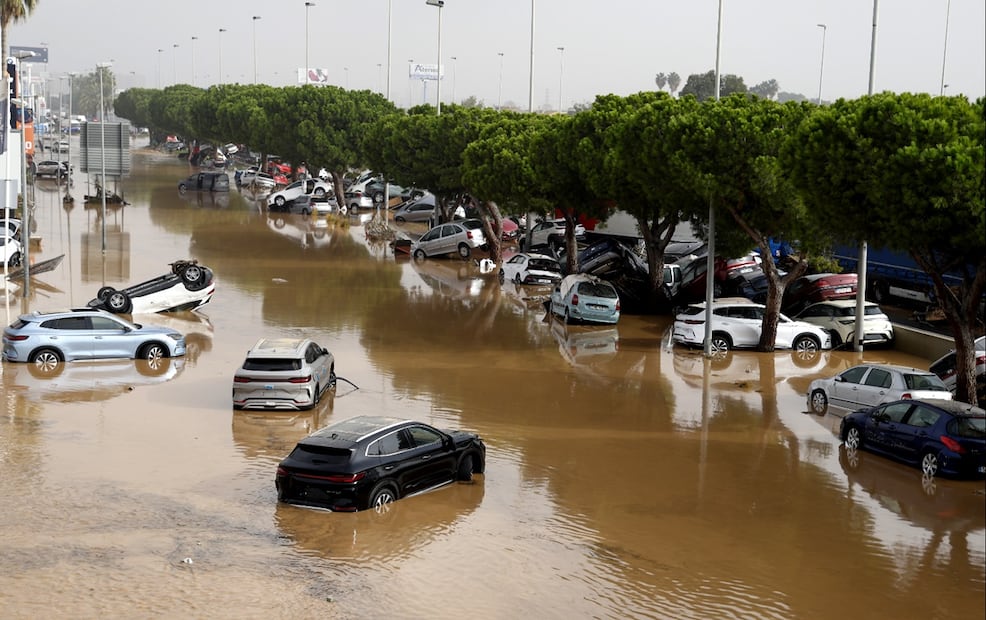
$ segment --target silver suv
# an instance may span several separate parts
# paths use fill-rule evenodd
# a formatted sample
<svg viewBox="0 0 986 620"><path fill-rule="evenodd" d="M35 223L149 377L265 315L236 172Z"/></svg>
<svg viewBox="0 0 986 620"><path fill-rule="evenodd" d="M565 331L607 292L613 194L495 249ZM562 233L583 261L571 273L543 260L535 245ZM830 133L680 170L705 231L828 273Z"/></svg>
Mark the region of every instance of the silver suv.
<svg viewBox="0 0 986 620"><path fill-rule="evenodd" d="M486 241L483 229L482 222L478 219L466 219L437 225L421 236L412 246L411 252L414 258L419 259L434 256L439 256L455 252L462 258L466 259L470 257L473 249L486 248Z"/></svg>
<svg viewBox="0 0 986 620"><path fill-rule="evenodd" d="M234 376L232 391L233 409L299 410L312 408L318 404L323 392L335 386L334 357L329 351L309 339L261 339L250 349L245 360Z"/></svg>
<svg viewBox="0 0 986 620"><path fill-rule="evenodd" d="M3 359L7 361L33 363L40 371L49 372L56 368L59 362L81 360L118 358L143 359L156 365L163 358L185 355L185 340L182 334L170 328L136 324L102 310L85 308L56 312L36 312L22 315L3 331Z"/></svg>

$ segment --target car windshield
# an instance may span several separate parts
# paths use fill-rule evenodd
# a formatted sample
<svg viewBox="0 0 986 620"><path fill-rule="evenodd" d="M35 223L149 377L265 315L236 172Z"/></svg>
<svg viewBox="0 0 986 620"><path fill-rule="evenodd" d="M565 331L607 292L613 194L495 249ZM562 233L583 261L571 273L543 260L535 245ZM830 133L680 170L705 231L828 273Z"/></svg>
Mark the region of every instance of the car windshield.
<svg viewBox="0 0 986 620"><path fill-rule="evenodd" d="M908 389L915 390L949 391L939 377L933 374L909 374L905 373L903 376L905 384Z"/></svg>
<svg viewBox="0 0 986 620"><path fill-rule="evenodd" d="M301 359L275 358L247 358L244 363L243 368L247 370L272 371L280 371L297 370L301 369Z"/></svg>
<svg viewBox="0 0 986 620"><path fill-rule="evenodd" d="M612 286L602 283L588 282L584 282L579 285L579 293L584 295L612 299L618 298L618 294Z"/></svg>
<svg viewBox="0 0 986 620"><path fill-rule="evenodd" d="M982 439L986 437L986 417L982 416L973 417L965 416L959 416L952 420L948 426L948 433L961 437Z"/></svg>

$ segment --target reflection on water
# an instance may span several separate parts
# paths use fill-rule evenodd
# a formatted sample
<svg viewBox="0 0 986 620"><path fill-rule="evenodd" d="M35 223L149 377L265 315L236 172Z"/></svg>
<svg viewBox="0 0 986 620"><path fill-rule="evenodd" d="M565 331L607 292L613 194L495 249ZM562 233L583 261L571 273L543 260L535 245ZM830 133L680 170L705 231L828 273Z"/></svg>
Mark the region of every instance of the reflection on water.
<svg viewBox="0 0 986 620"><path fill-rule="evenodd" d="M188 336L189 353L167 382L144 378L135 362L122 363L102 397L93 385L109 377L72 378L76 371L96 372L96 365L68 364L62 377L39 380L24 365L3 364L0 428L1 603L4 617L31 618L69 608L77 617L459 617L466 599L470 615L493 618L650 617L687 618L982 617L986 560L983 483L937 481L933 497L912 470L864 456L858 469L844 469L834 428L839 418L807 415L804 392L812 379L833 374L864 359L926 366L928 362L891 351L826 351L812 359L740 351L707 363L699 352L663 345L671 318L625 315L617 328L588 328L548 322L531 291L482 275L470 260L401 260L383 244L368 242L357 218L319 238L304 218L277 228L258 205L233 190L227 207L207 208L180 198L175 183L189 174L188 164L168 155L140 153L122 190L132 203L106 217L132 239L133 249L94 264L99 231L90 209L63 209L56 194L39 206L40 260L63 253L67 258L30 300L33 309L84 305L95 293L94 278L118 287L177 258L194 258L216 271L218 292L202 314L141 317L138 322L168 323ZM274 467L301 437L331 422L361 414L398 416L480 432L488 446L487 472L473 485L452 485L396 503L390 512L343 515L277 504ZM261 337L309 337L333 351L343 383L316 410L286 414L231 410L231 380L245 353Z"/></svg>

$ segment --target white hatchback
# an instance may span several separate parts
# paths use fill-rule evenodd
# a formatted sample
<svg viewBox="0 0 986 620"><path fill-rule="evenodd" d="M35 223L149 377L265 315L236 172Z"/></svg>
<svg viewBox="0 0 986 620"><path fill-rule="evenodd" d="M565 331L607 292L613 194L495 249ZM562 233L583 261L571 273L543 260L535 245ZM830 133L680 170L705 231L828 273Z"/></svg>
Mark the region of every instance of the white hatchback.
<svg viewBox="0 0 986 620"><path fill-rule="evenodd" d="M855 299L842 299L825 301L810 305L797 315L796 319L817 325L829 331L832 337L833 347L854 342L856 326L855 315L857 303ZM890 319L876 303L864 301L863 334L864 345L891 344L894 339L894 330Z"/></svg>

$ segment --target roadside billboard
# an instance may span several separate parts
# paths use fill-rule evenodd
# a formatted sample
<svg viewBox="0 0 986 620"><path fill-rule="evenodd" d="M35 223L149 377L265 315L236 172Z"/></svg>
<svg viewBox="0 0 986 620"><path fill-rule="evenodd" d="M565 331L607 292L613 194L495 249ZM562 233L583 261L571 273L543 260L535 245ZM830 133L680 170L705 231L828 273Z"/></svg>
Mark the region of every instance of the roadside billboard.
<svg viewBox="0 0 986 620"><path fill-rule="evenodd" d="M443 79L444 75L443 66L439 72L439 65L435 64L411 63L409 66L409 79L434 80Z"/></svg>
<svg viewBox="0 0 986 620"><path fill-rule="evenodd" d="M325 85L329 83L328 74L328 70L321 68L297 68L297 84L316 84Z"/></svg>

